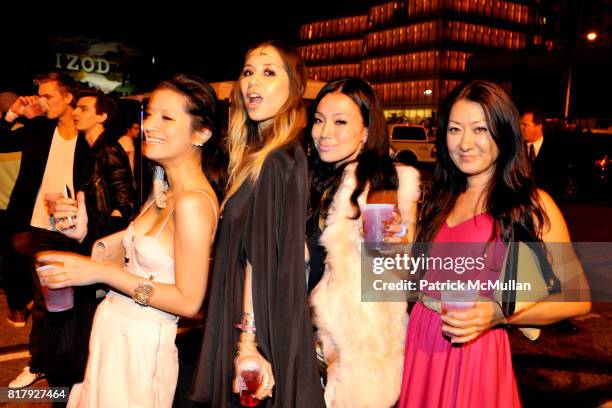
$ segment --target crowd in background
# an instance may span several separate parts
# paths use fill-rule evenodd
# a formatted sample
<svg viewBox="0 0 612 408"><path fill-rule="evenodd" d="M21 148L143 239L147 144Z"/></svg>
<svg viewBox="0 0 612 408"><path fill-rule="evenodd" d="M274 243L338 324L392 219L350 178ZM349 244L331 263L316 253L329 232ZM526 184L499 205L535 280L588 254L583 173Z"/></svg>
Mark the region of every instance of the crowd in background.
<svg viewBox="0 0 612 408"><path fill-rule="evenodd" d="M570 242L567 226L555 201L569 197L564 164L551 136L544 140L543 117L535 108L520 114L507 94L491 81L471 81L460 85L446 98L438 114L436 162L430 192L420 207L421 175L417 168L392 161L387 129L380 100L367 82L357 78L340 79L323 86L307 113L302 98L307 81L303 62L293 50L277 42L265 42L248 50L231 98L231 114L227 130L220 122L219 105L212 87L197 76L179 75L158 84L148 101L143 122L131 120L117 126L117 101L95 90L79 88L69 76L53 73L37 77L37 95L12 97L2 105L0 144L3 152L21 152L21 165L9 160L15 180L3 218L3 267L11 324L22 328L30 313L34 319L29 345L31 361L8 387L23 388L45 376L50 386L71 387L68 407L126 406L171 407L179 376L176 336L179 317L194 317L205 304L204 336L190 398L219 408L260 403L265 407L520 406L506 329L509 325L541 326L589 312L589 298L568 302L540 302L520 313L509 313L485 290L471 309L447 312L440 309L441 291L424 291L417 302L362 302L360 280L364 212L367 205L392 204L396 213L385 225L385 242L476 242L507 246L516 229L524 229L539 242ZM69 290L66 306L51 311L51 297ZM139 192L148 177L140 153L151 163L149 194ZM486 273L499 273L501 261L493 255ZM578 265L574 284L587 287Z"/></svg>

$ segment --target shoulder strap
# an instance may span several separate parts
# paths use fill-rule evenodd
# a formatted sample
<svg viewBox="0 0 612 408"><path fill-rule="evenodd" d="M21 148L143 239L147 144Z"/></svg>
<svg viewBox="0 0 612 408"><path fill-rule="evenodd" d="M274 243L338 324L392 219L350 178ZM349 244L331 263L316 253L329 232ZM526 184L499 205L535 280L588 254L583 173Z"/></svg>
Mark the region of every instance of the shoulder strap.
<svg viewBox="0 0 612 408"><path fill-rule="evenodd" d="M156 233L154 238L157 239L161 233L165 228L169 220L172 216L174 212L175 208L174 205L173 207L163 222L162 225Z"/></svg>
<svg viewBox="0 0 612 408"><path fill-rule="evenodd" d="M149 199L144 205L142 209L134 219L133 221L135 221L137 219L149 209L154 202L156 200L152 199Z"/></svg>
<svg viewBox="0 0 612 408"><path fill-rule="evenodd" d="M214 213L215 219L215 220L218 219L218 212L217 207L213 199L208 193L203 190L193 190L193 192L197 192L201 193L207 197L212 207Z"/></svg>

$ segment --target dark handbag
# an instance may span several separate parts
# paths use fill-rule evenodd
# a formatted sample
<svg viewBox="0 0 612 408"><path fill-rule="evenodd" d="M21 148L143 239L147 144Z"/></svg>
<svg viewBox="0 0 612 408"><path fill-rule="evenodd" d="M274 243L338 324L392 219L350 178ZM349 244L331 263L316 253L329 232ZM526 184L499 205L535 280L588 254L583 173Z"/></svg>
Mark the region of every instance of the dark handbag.
<svg viewBox="0 0 612 408"><path fill-rule="evenodd" d="M543 242L535 237L522 225L514 224L511 231L510 239L502 268L502 273L499 280L503 289L495 291L495 298L501 306L504 314L508 316L528 308L554 294L561 292L561 282L555 274L551 265L547 258ZM530 284L530 290L516 290L520 285L525 287Z"/></svg>

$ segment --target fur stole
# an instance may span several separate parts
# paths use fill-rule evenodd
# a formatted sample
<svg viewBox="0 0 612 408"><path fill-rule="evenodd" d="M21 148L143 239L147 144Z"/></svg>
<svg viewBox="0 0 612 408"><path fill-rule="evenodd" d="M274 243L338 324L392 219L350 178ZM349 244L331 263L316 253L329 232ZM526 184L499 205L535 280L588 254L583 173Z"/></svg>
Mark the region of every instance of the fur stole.
<svg viewBox="0 0 612 408"><path fill-rule="evenodd" d="M318 329L317 335L323 346L323 350L328 367L328 381L325 392L325 399L327 407L391 407L397 402L401 387L407 319L407 302L361 302L361 218L354 220L350 197L356 185L355 174L356 164L350 164L345 169L342 181L333 199L321 240L327 251L326 268L323 277L311 294L310 300L313 311L314 322ZM399 180L398 201L402 220L409 225L409 232L413 234L416 221L416 203L420 195L418 171L411 167L397 166ZM359 204L366 204L367 190L358 199Z"/></svg>

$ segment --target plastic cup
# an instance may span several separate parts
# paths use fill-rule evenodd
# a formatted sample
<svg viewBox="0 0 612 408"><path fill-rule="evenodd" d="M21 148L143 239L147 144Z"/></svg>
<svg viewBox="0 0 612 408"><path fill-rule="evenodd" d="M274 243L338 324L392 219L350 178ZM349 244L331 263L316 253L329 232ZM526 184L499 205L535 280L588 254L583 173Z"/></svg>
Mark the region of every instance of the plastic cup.
<svg viewBox="0 0 612 408"><path fill-rule="evenodd" d="M442 291L441 292L441 307L443 315L452 310L465 310L474 308L479 295L479 290L471 290Z"/></svg>
<svg viewBox="0 0 612 408"><path fill-rule="evenodd" d="M47 207L47 210L50 216L53 216L56 210L56 203L58 199L64 198L64 197L63 193L57 192L59 193L52 192L54 193L46 193L44 197L45 202Z"/></svg>
<svg viewBox="0 0 612 408"><path fill-rule="evenodd" d="M390 204L367 204L361 207L365 245L367 249L379 250L383 248L384 229L386 225L393 221L393 212L396 205Z"/></svg>
<svg viewBox="0 0 612 408"><path fill-rule="evenodd" d="M54 214L56 210L56 201L64 197L62 193L46 193L44 197L45 203L46 203L47 211L50 217L50 226L53 231L57 231L56 224L58 220L55 218Z"/></svg>
<svg viewBox="0 0 612 408"><path fill-rule="evenodd" d="M252 407L256 406L261 403L261 400L255 398L255 394L260 384L259 379L259 370L256 368L253 369L243 370L240 373L240 405L247 407Z"/></svg>
<svg viewBox="0 0 612 408"><path fill-rule="evenodd" d="M74 298L73 287L69 287L57 289L51 289L41 284L41 286L47 310L50 312L59 312L68 310L74 307ZM45 264L37 267L37 271L42 270L50 269L55 267L55 265L49 264Z"/></svg>
<svg viewBox="0 0 612 408"><path fill-rule="evenodd" d="M45 115L49 108L47 103L44 99L40 98L34 103L29 105L24 108L24 114L28 117L33 117Z"/></svg>

